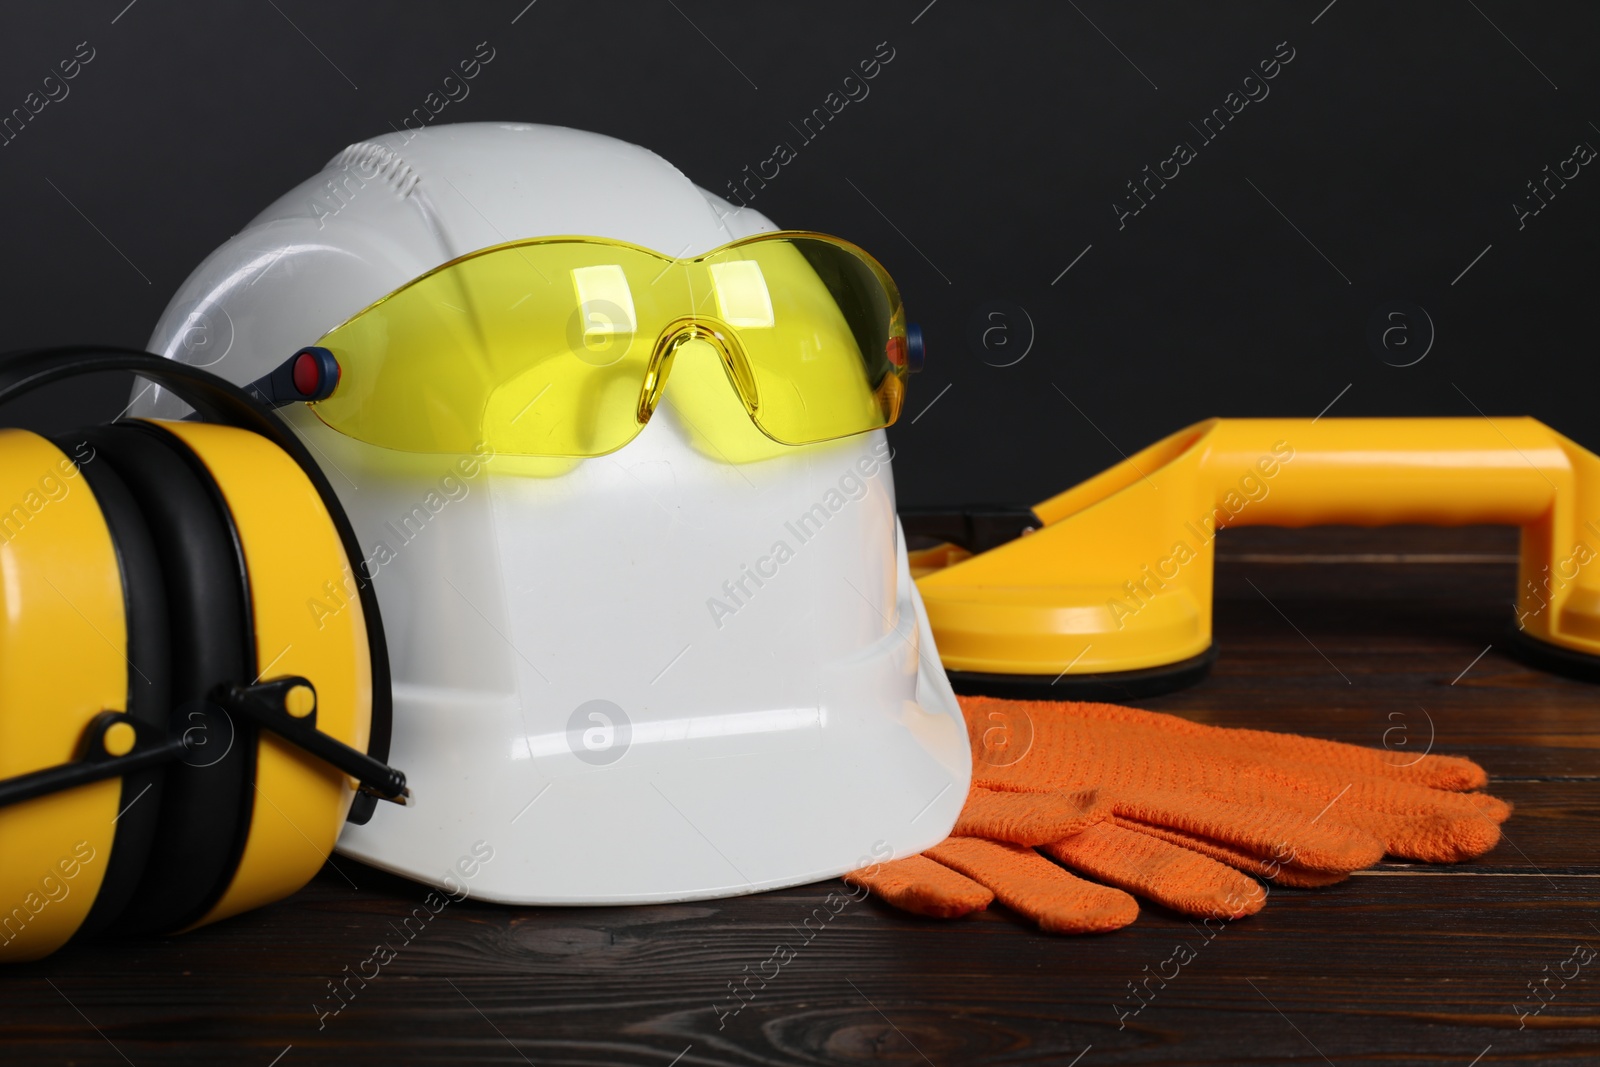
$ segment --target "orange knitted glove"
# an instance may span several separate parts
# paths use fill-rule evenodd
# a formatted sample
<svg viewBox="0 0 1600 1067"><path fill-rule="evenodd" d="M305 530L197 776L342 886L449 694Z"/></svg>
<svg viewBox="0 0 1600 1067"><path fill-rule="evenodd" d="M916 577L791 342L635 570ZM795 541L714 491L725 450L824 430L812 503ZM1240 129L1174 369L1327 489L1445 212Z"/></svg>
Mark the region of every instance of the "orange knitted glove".
<svg viewBox="0 0 1600 1067"><path fill-rule="evenodd" d="M1461 757L1413 756L1287 734L1206 726L1173 716L1105 704L1029 702L963 697L974 763L971 791L950 837L925 853L844 876L895 906L919 914L955 918L998 900L1053 933L1102 932L1132 923L1138 911L1132 892L1186 914L1234 919L1260 910L1267 891L1246 873L1287 885L1326 886L1379 861L1385 853L1428 862L1452 862L1483 854L1495 846L1511 805L1475 790L1488 780L1481 767ZM1084 881L1038 854L1036 849L1103 884Z"/></svg>

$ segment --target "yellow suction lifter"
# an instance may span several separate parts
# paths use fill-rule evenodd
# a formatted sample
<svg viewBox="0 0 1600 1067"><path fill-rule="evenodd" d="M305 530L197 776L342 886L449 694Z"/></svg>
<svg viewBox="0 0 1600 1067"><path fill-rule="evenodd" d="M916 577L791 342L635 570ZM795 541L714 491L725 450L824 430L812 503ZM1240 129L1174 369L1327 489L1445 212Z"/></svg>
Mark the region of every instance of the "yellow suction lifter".
<svg viewBox="0 0 1600 1067"><path fill-rule="evenodd" d="M958 691L1059 699L1128 699L1176 689L1200 679L1216 656L1211 633L1215 531L1240 526L1505 524L1521 527L1518 593L1513 622L1514 643L1524 658L1553 671L1600 680L1600 458L1530 417L1509 418L1212 419L1188 427L1031 509L975 509L904 514L907 535L935 536L944 543L913 553L912 564L942 659Z"/></svg>

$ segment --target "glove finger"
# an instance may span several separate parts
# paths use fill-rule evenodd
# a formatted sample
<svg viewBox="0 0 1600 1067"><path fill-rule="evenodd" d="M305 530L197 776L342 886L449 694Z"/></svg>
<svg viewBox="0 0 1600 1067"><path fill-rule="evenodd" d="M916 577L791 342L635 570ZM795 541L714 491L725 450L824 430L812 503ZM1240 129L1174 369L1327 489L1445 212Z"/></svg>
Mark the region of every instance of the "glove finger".
<svg viewBox="0 0 1600 1067"><path fill-rule="evenodd" d="M1455 793L1399 782L1386 782L1358 778L1346 780L1337 787L1341 790L1350 787L1329 811L1345 817L1353 810L1400 816L1422 816L1437 815L1453 819L1460 818L1485 819L1498 825L1508 819L1512 809L1509 803L1486 793ZM1303 806L1330 804L1325 788L1298 795L1295 799ZM1338 780L1330 777L1328 785Z"/></svg>
<svg viewBox="0 0 1600 1067"><path fill-rule="evenodd" d="M1028 846L1038 846L1068 837L1110 817L1112 805L1095 790L1043 792L1016 792L973 786L952 832L953 836L978 837Z"/></svg>
<svg viewBox="0 0 1600 1067"><path fill-rule="evenodd" d="M1106 821L1073 836L1045 846L1043 851L1076 870L1191 916L1235 919L1258 912L1266 901L1266 892L1257 881L1213 859L1164 840Z"/></svg>
<svg viewBox="0 0 1600 1067"><path fill-rule="evenodd" d="M1206 739L1234 753L1247 753L1273 761L1290 761L1327 769L1345 777L1360 776L1407 782L1419 786L1458 792L1484 787L1488 775L1481 766L1463 757L1426 754L1415 756L1403 751L1376 748L1285 733L1245 729L1209 728L1216 731Z"/></svg>
<svg viewBox="0 0 1600 1067"><path fill-rule="evenodd" d="M1510 804L1487 794L1447 792L1410 783L1357 778L1336 785L1338 777L1327 777L1317 784L1296 775L1293 780L1283 776L1293 771L1263 770L1273 780L1260 797L1261 804L1277 804L1336 823L1354 827L1382 841L1390 854L1431 862L1454 862L1480 855L1492 849L1500 838L1499 825L1511 814Z"/></svg>
<svg viewBox="0 0 1600 1067"><path fill-rule="evenodd" d="M1251 855L1277 857L1313 870L1346 872L1372 866L1385 854L1385 841L1364 829L1318 813L1311 816L1289 805L1275 805L1276 797L1256 797L1256 803L1243 803L1233 797L1201 792L1172 793L1145 790L1132 798L1115 797L1114 808L1119 816L1217 841Z"/></svg>
<svg viewBox="0 0 1600 1067"><path fill-rule="evenodd" d="M1502 823L1510 813L1510 805L1486 793L1448 791L1419 783L1385 778L1323 765L1284 760L1241 760L1237 758L1225 765L1223 779L1231 782L1231 792L1252 792L1269 797L1280 796L1299 807L1319 811L1336 797L1341 811L1356 807L1398 813L1443 813L1455 816L1474 815Z"/></svg>
<svg viewBox="0 0 1600 1067"><path fill-rule="evenodd" d="M1452 863L1480 856L1492 850L1500 840L1500 824L1509 814L1510 805L1498 801L1499 808L1486 815L1477 811L1456 811L1424 808L1416 811L1377 811L1356 805L1337 816L1343 823L1358 828L1384 842L1386 851L1395 856L1432 863Z"/></svg>
<svg viewBox="0 0 1600 1067"><path fill-rule="evenodd" d="M1074 877L1030 848L972 837L951 837L924 853L994 891L995 898L1012 910L1036 922L1046 932L1077 934L1109 931L1131 924L1139 914L1135 898L1117 889L1091 883Z"/></svg>
<svg viewBox="0 0 1600 1067"><path fill-rule="evenodd" d="M910 913L938 918L955 918L986 908L995 896L989 889L923 855L916 855L847 873L841 877L848 884L865 888L890 905Z"/></svg>
<svg viewBox="0 0 1600 1067"><path fill-rule="evenodd" d="M1316 888L1335 884L1348 878L1349 871L1318 871L1275 857L1264 858L1209 839L1168 828L1140 823L1134 820L1117 818L1117 825L1138 831L1210 857L1235 869L1282 885L1301 888Z"/></svg>

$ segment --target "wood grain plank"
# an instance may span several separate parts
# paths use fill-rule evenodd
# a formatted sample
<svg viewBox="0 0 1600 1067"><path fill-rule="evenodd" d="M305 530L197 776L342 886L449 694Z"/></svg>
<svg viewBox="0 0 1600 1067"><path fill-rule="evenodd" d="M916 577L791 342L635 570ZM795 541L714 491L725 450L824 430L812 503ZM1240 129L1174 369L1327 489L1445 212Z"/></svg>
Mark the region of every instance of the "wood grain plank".
<svg viewBox="0 0 1600 1067"><path fill-rule="evenodd" d="M29 1022L6 1027L8 1055L111 1062L65 996L134 1062L213 1062L230 1042L243 1041L267 1053L291 1044L314 1058L332 1042L360 1045L355 1061L458 1062L667 1063L686 1048L685 1064L922 1062L914 1047L936 1064L1065 1063L1090 1044L1098 1064L1319 1061L1313 1046L1335 1063L1465 1062L1490 1043L1506 1058L1582 1064L1600 1040L1600 960L1581 970L1537 1016L1518 1018L1532 1001L1526 986L1570 958L1574 944L1600 945L1594 883L1574 878L1453 880L1447 898L1412 879L1368 878L1316 892L1279 891L1256 918L1206 927L1149 907L1134 928L1107 937L1065 938L1040 935L999 910L953 924L905 917L873 902L847 905L806 939L796 929L838 885L810 887L708 905L630 909L507 909L469 903L445 911L338 1012L319 1020L312 1005L328 980L359 959L411 900L411 886L355 901L342 881L322 875L293 920L264 913L171 942L165 966L145 958L120 982L73 963L74 951L4 979L6 1012ZM727 985L759 970L779 942L794 945L794 957L739 1004ZM182 957L230 961L229 969L197 974ZM1129 989L1156 974L1138 1000Z"/></svg>
<svg viewBox="0 0 1600 1067"><path fill-rule="evenodd" d="M1600 946L1600 689L1539 673L1503 656L1497 638L1507 618L1514 533L1494 529L1353 531L1227 530L1219 546L1216 670L1206 684L1142 704L1221 725L1300 731L1410 754L1424 748L1474 757L1496 775L1490 789L1518 806L1500 848L1473 863L1444 867L1389 862L1324 891L1275 890L1261 915L1212 928L1147 905L1134 927L1103 937L1046 937L999 908L950 924L904 916L872 900L842 904L837 881L734 900L633 908L511 909L469 901L449 905L408 940L395 932L425 896L419 887L344 858L325 870L296 898L182 937L72 947L41 963L0 969L0 1045L4 1064L308 1063L777 1065L882 1063L955 1065L1274 1064L1592 1064L1600 1060L1600 959L1543 988L1549 1003L1535 1015L1530 985L1559 971L1578 945ZM358 977L380 940L398 951L363 987ZM780 943L794 950L781 966L769 962ZM345 980L345 1007L328 990Z"/></svg>

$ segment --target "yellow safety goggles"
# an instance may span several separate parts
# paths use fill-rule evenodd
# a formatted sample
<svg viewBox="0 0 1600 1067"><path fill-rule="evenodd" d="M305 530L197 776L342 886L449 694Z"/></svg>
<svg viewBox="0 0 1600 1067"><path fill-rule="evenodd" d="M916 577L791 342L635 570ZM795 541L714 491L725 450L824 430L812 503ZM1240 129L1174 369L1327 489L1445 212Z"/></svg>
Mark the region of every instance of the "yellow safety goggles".
<svg viewBox="0 0 1600 1067"><path fill-rule="evenodd" d="M637 435L657 407L678 349L694 339L710 343L754 425L781 445L806 445L870 431L894 423L901 406L907 373L921 363L921 332L912 326L910 343L897 287L877 261L850 242L811 232L781 231L746 237L694 258L680 259L625 242L593 237L550 237L512 242L468 254L432 270L363 310L251 387L270 402L309 401L318 418L337 431L368 443L409 452L456 453L486 443L500 454L595 457L623 447Z"/></svg>

